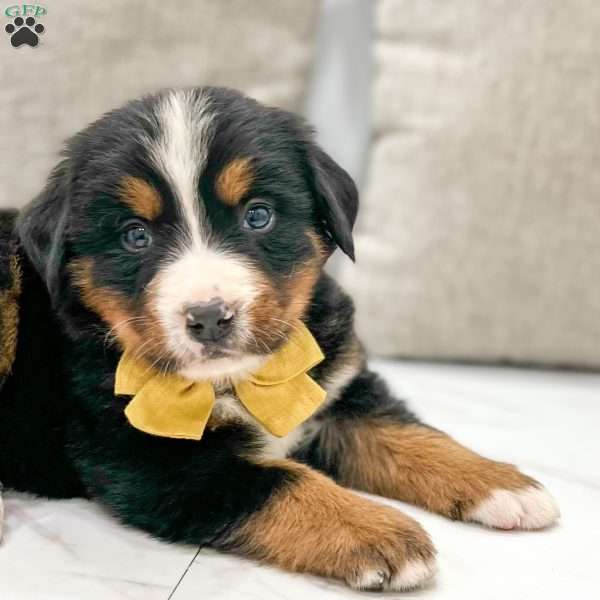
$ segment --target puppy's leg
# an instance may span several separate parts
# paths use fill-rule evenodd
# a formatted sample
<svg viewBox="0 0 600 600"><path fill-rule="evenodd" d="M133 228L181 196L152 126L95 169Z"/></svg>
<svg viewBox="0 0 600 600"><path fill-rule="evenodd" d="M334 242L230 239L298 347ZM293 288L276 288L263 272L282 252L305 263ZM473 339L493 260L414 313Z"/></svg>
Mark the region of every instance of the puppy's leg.
<svg viewBox="0 0 600 600"><path fill-rule="evenodd" d="M233 551L289 570L342 579L354 588L379 590L390 589L398 590L416 587L431 577L434 569L434 550L429 538L417 522L397 510L371 502L337 485L328 478L305 466L289 460L259 464L233 457L223 461L224 449L214 455L204 447L197 458L177 452L178 445L176 441L171 452L154 465L150 464L152 452L146 451L143 461L113 464L108 474L106 466L87 464L90 488L97 486L99 472L101 485L89 492L105 503L126 523L139 527L167 540L210 545L218 549Z"/></svg>
<svg viewBox="0 0 600 600"><path fill-rule="evenodd" d="M409 502L454 519L478 522L488 526L504 529L538 529L553 523L559 516L558 507L547 491L536 481L511 465L487 459L463 446L444 433L424 425L399 402L390 397L386 387L376 375L366 371L351 383L338 401L329 409L319 434L309 445L299 451L298 457L332 476L341 484L369 492Z"/></svg>
<svg viewBox="0 0 600 600"><path fill-rule="evenodd" d="M307 572L342 579L354 588L376 590L401 590L417 587L433 575L435 552L427 535L414 520L394 509L373 503L346 490L321 474L291 461L284 461L273 465L288 469L293 473L293 482L275 493L262 508L222 542L222 547L234 549L293 571Z"/></svg>

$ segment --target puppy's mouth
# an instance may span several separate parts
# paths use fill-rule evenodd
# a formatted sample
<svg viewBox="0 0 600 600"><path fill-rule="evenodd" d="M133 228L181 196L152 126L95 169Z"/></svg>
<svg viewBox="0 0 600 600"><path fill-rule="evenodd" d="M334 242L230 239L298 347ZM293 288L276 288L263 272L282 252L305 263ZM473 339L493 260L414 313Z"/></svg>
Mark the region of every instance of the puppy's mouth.
<svg viewBox="0 0 600 600"><path fill-rule="evenodd" d="M243 358L248 352L241 345L237 339L230 339L220 342L198 342L190 339L181 334L179 343L176 346L172 347L173 353L177 358L177 362L182 368L192 363L196 364L207 363L212 361L225 359L234 360Z"/></svg>
<svg viewBox="0 0 600 600"><path fill-rule="evenodd" d="M206 361L222 359L223 358L238 359L243 357L243 353L238 351L218 346L214 347L205 346L204 352L203 353L199 360L206 362Z"/></svg>
<svg viewBox="0 0 600 600"><path fill-rule="evenodd" d="M270 355L261 355L220 348L213 349L207 349L199 356L190 360L180 362L177 371L179 375L191 380L209 380L214 382L233 381L246 378L260 368Z"/></svg>

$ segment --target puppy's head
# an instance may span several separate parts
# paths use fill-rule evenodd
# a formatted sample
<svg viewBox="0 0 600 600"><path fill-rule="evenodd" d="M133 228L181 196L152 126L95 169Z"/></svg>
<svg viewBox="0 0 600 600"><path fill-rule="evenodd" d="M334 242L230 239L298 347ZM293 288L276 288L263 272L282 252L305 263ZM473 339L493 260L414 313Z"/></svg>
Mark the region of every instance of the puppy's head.
<svg viewBox="0 0 600 600"><path fill-rule="evenodd" d="M97 332L153 363L192 378L213 378L240 375L253 369L286 340L295 320L303 316L324 263L337 245L353 259L352 229L357 211L357 191L349 175L311 141L311 133L297 116L262 105L233 91L217 88L170 90L133 102L104 116L72 139L42 194L21 214L20 235L27 254L46 283L55 305L78 320L78 327Z"/></svg>

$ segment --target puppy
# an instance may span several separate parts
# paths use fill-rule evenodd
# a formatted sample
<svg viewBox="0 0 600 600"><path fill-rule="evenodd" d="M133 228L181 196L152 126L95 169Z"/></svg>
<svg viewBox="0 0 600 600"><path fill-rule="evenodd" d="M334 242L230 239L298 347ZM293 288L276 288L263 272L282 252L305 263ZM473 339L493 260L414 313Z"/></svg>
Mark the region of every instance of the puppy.
<svg viewBox="0 0 600 600"><path fill-rule="evenodd" d="M353 302L322 269L336 247L353 259L352 230L358 207L357 191L349 175L313 143L311 130L295 115L264 106L228 88L204 88L162 91L107 114L72 139L42 193L21 213L15 232L21 276L20 321L15 359L0 402L0 477L8 487L56 497L87 496L106 505L118 519L168 541L202 544L252 557L289 570L337 578L360 590L405 590L424 584L435 571L435 549L421 525L401 512L354 495L348 487L412 503L453 519L504 529L546 527L558 518L558 508L543 486L512 466L479 456L440 431L421 422L368 367L353 328ZM283 437L272 435L240 402L233 386L261 368L288 340L297 322L307 325L325 357L309 374L328 394L316 413ZM164 373L214 384L217 399L200 441L151 435L132 427L123 412L131 398L115 393L115 373L124 350Z"/></svg>

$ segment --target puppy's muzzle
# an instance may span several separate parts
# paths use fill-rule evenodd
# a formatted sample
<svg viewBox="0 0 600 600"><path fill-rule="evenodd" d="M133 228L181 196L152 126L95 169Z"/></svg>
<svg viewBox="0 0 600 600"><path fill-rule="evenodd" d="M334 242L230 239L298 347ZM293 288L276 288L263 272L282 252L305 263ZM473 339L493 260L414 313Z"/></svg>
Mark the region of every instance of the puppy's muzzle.
<svg viewBox="0 0 600 600"><path fill-rule="evenodd" d="M227 305L222 298L213 298L207 302L199 302L189 306L185 309L186 327L189 336L194 340L200 342L217 342L221 341L231 332L234 318L234 312Z"/></svg>

